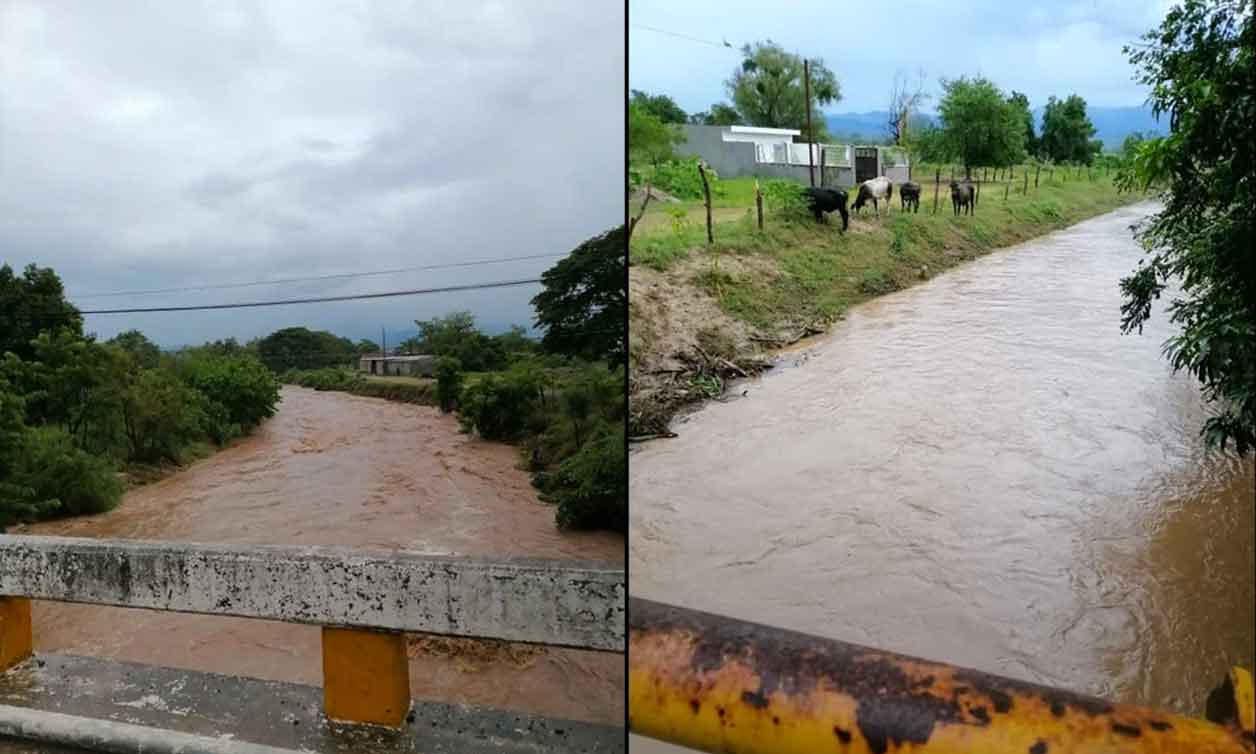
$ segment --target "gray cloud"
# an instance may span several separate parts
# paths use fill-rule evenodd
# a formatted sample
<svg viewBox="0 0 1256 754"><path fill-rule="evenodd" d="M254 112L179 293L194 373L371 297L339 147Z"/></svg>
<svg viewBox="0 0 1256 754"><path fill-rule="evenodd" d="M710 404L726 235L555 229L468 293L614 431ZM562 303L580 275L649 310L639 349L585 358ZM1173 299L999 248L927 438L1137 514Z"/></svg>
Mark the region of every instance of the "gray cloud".
<svg viewBox="0 0 1256 754"><path fill-rule="evenodd" d="M20 267L30 261L57 269L73 295L327 274L565 251L623 219L623 6L563 0L543 2L273 2L71 5L3 0L0 11L0 260ZM381 324L400 330L414 319L470 307L490 328L531 321L531 290L513 289L449 296L179 315L92 316L87 324L103 336L136 326L168 345L229 336L248 338L291 323L333 328L353 337L377 335ZM72 298L83 308L166 305L327 295L537 276L552 262L533 261L344 281L120 298Z"/></svg>
<svg viewBox="0 0 1256 754"><path fill-rule="evenodd" d="M1034 106L1042 106L1049 95L1081 94L1091 105L1136 106L1146 100L1147 90L1131 81L1134 72L1120 48L1156 26L1172 4L1167 0L1067 0L1059 2L980 0L958 3L942 0L861 4L857 8L840 6L826 0L800 0L769 14L747 0L697 0L685 4L659 0L629 0L630 22L717 41L726 39L736 46L769 38L793 50L822 59L838 75L844 95L833 111L864 111L884 109L895 70L925 70L937 92L937 79L982 73L1007 90L1025 91ZM723 84L740 60L731 49L699 44L633 28L629 36L630 84L633 88L669 93L688 111L702 110L726 98Z"/></svg>

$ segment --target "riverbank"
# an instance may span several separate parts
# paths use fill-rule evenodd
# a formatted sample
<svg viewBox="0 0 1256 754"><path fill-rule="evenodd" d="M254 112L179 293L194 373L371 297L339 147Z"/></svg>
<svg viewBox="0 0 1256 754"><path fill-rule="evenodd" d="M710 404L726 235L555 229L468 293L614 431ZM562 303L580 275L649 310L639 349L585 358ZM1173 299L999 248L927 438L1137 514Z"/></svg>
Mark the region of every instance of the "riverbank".
<svg viewBox="0 0 1256 754"><path fill-rule="evenodd" d="M252 544L331 545L366 549L405 549L434 554L505 558L523 557L623 562L625 546L621 533L562 531L553 525L553 508L540 500L526 472L518 468L516 449L459 432L455 418L432 408L284 386L278 414L224 450L158 482L128 491L122 504L109 512L33 524L26 533L41 535ZM36 649L315 685L319 684L318 628L270 622L41 602L35 605ZM416 698L458 702L603 723L622 722L623 657L605 653L415 636L409 646L412 686Z"/></svg>
<svg viewBox="0 0 1256 754"><path fill-rule="evenodd" d="M431 379L395 376L388 377L364 375L356 371L347 369L326 368L315 370L291 370L279 376L282 383L322 391L335 391L405 403L433 406L437 405L435 381Z"/></svg>
<svg viewBox="0 0 1256 754"><path fill-rule="evenodd" d="M787 221L768 208L763 231L757 230L753 210L720 209L727 219L715 222L713 244L707 246L703 224L693 222L687 204L651 205L630 244L630 405L629 434L640 438L667 434L670 420L685 407L722 395L727 380L747 376L769 367L774 353L808 336L823 333L854 304L917 284L967 261L1144 199L1143 195L1120 194L1109 179L1061 181L1058 175L1054 182L1042 181L1026 193L998 184L987 184L973 216L953 216L945 185L939 191L938 212L933 214L933 186L925 186L919 213L900 212L897 196L890 211L882 205L880 217L852 215L848 232L840 233L840 218L833 214L828 225Z"/></svg>

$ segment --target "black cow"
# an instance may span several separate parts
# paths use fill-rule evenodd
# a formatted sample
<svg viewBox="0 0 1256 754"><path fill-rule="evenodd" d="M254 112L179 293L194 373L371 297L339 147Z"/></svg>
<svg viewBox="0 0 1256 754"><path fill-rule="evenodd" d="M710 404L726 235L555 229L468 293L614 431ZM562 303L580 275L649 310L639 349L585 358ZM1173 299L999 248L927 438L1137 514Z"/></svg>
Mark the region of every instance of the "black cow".
<svg viewBox="0 0 1256 754"><path fill-rule="evenodd" d="M954 214L957 216L961 214L961 207L965 214L973 214L975 203L974 199L975 189L973 185L966 180L962 183L952 180L950 185Z"/></svg>
<svg viewBox="0 0 1256 754"><path fill-rule="evenodd" d="M826 222L824 214L835 211L839 212L842 218L842 231L847 231L849 219L847 207L847 195L845 191L825 188L818 188L806 187L803 191L809 207L817 222Z"/></svg>
<svg viewBox="0 0 1256 754"><path fill-rule="evenodd" d="M900 196L902 209L918 212L921 189L921 184L909 181L903 183L900 187Z"/></svg>

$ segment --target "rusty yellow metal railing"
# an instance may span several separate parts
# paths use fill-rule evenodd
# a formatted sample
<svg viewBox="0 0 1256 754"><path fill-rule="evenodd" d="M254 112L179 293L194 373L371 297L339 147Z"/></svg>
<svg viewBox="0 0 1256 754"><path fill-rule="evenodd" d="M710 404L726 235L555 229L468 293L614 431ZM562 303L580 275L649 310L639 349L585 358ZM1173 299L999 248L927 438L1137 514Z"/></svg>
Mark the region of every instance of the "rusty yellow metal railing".
<svg viewBox="0 0 1256 754"><path fill-rule="evenodd" d="M1250 754L1256 753L1252 677L1246 670L1235 668L1208 704L1214 722L1127 705L938 663L633 598L629 600L629 727L632 732L703 751L754 754L870 753L955 754Z"/></svg>

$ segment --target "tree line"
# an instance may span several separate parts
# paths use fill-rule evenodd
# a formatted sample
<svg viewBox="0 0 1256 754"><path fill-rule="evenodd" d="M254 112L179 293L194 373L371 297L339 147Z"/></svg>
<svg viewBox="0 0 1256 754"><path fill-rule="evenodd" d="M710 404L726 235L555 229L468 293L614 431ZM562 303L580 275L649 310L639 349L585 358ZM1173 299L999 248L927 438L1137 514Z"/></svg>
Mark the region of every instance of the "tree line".
<svg viewBox="0 0 1256 754"><path fill-rule="evenodd" d="M239 347L221 343L165 354L139 331L128 331L102 343L83 331L82 315L65 299L61 281L53 270L30 265L19 275L5 264L0 267L0 447L0 530L18 521L105 511L115 505L126 487L120 472L146 465L181 463L201 452L205 444L221 445L250 431L275 411L279 396L276 378L256 357Z"/></svg>

